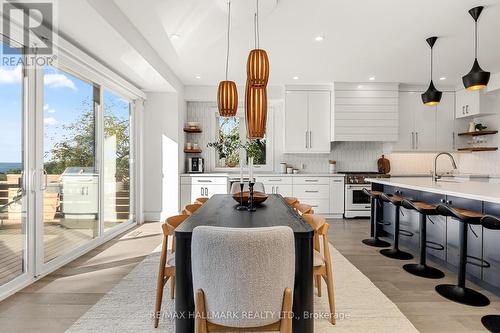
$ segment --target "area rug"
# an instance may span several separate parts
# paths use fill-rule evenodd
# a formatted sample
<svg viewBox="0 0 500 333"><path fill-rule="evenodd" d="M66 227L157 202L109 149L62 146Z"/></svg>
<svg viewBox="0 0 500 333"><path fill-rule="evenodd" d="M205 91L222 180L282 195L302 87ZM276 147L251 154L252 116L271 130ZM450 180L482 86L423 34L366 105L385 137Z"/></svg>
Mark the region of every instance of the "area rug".
<svg viewBox="0 0 500 333"><path fill-rule="evenodd" d="M154 329L152 317L154 309L156 281L159 261L159 248L158 248L130 272L126 277L87 312L71 327L66 331L71 333L92 332L166 332L171 333L175 332L175 325L174 320L169 314L174 314L174 300L170 300L170 282L165 287L162 307L163 317L158 328ZM412 324L394 304L362 273L331 245L331 251L334 271L335 291L338 318L336 326L332 326L327 319L321 319L329 310L325 285L323 289L323 294L321 298L315 296L314 303L314 311L317 317L314 324L316 333L339 332L418 332Z"/></svg>

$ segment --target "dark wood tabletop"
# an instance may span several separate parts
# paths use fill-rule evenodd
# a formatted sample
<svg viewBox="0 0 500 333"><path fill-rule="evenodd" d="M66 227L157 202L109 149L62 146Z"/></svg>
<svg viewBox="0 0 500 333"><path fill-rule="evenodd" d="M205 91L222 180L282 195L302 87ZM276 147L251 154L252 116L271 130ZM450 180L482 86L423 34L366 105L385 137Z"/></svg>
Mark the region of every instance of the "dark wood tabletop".
<svg viewBox="0 0 500 333"><path fill-rule="evenodd" d="M194 228L198 226L213 226L243 228L280 226L289 226L294 231L295 237L312 237L313 233L313 229L287 204L281 195L274 194L270 194L267 200L258 206L256 212L240 211L234 209L238 204L231 195L225 194L219 194L213 196L191 216L180 225L175 231L177 237L190 237Z"/></svg>

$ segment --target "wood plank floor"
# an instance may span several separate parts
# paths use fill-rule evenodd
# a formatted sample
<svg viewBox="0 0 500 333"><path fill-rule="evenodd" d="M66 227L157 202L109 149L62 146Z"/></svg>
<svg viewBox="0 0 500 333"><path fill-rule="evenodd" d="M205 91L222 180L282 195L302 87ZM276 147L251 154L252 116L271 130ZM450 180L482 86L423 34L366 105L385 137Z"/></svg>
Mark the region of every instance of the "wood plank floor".
<svg viewBox="0 0 500 333"><path fill-rule="evenodd" d="M160 226L155 223L148 223L132 230L83 256L0 303L0 332L62 332L70 326L105 294L110 290L161 242ZM332 244L394 302L416 327L420 332L485 332L480 323L481 315L495 313L500 314L500 299L490 293L486 292L492 301L491 305L485 308L475 308L459 305L442 298L434 292L435 283L455 282L455 274L445 271L447 277L439 282L417 278L408 274L401 268L402 262L389 259L379 255L378 250L361 244L361 240L367 237L369 230L369 220L329 220L332 226L330 229Z"/></svg>
<svg viewBox="0 0 500 333"><path fill-rule="evenodd" d="M485 332L480 320L483 315L490 314L500 314L500 298L470 283L470 287L482 292L489 297L492 302L489 306L482 308L476 308L458 304L444 299L434 291L435 285L442 283L456 283L456 274L444 269L446 277L439 280L431 280L412 276L401 268L406 263L411 263L415 260L405 261L394 260L383 256L378 253L379 249L366 246L360 242L369 236L369 220L365 219L357 220L331 220L330 239L334 246L353 264L371 280L383 293L391 299L415 326L420 332Z"/></svg>

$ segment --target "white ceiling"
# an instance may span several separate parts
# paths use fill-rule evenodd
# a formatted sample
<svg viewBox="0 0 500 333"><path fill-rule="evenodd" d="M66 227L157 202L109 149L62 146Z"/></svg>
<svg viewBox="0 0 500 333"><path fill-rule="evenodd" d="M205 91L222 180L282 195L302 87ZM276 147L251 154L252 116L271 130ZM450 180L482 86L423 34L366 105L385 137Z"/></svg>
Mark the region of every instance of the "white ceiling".
<svg viewBox="0 0 500 333"><path fill-rule="evenodd" d="M495 73L500 71L500 0L391 0L260 0L262 9L260 46L268 51L271 67L270 84L305 83L327 83L335 81L366 81L372 76L381 82L428 83L429 49L425 39L433 34L440 37L435 46L435 81L439 84L459 84L461 76L469 72L473 59L473 21L467 12L472 7L483 4L485 8L479 22L479 61L484 69ZM224 71L226 46L226 15L225 0L113 0L160 56L186 85L212 85L224 79ZM232 0L233 11L231 39L230 78L243 85L245 79L245 65L248 52L253 46L253 16L254 0ZM314 40L316 35L322 35L326 38L321 43ZM167 38L172 34L177 34L181 36L177 41ZM442 76L448 77L446 81L436 80ZM300 80L291 80L297 75Z"/></svg>

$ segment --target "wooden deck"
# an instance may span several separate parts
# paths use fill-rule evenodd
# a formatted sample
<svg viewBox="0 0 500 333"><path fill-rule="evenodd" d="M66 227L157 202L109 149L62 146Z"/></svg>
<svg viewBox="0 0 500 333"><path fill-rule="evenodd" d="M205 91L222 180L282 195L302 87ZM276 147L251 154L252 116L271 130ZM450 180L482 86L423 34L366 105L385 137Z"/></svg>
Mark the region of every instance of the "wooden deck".
<svg viewBox="0 0 500 333"><path fill-rule="evenodd" d="M23 273L23 253L25 250L25 236L22 231L20 223L14 224L10 223L7 227L0 229L0 286ZM46 224L44 228L44 247L45 245L44 257L45 263L79 246L92 239L93 232L89 229L68 229L56 224Z"/></svg>

